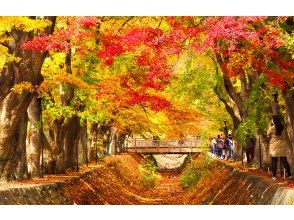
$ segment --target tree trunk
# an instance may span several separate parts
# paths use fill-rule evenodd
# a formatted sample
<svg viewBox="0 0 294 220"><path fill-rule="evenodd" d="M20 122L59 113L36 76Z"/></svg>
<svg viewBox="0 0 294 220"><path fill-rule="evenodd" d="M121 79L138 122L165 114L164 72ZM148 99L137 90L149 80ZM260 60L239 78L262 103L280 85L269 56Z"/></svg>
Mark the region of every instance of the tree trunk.
<svg viewBox="0 0 294 220"><path fill-rule="evenodd" d="M35 95L28 108L29 127L28 136L28 144L27 148L28 162L28 171L30 176L33 177L40 177L41 175L40 159L42 144L42 131L43 133L41 126L41 99L39 99Z"/></svg>
<svg viewBox="0 0 294 220"><path fill-rule="evenodd" d="M26 144L27 122L27 116L28 115L24 114L18 123L18 130L14 133L10 139L10 143L7 143L9 147L9 152L6 153L11 157L7 159L9 160L1 160L0 163L0 169L1 173L0 180L5 180L22 179L23 177L27 177L27 168L26 163L27 165L26 154Z"/></svg>
<svg viewBox="0 0 294 220"><path fill-rule="evenodd" d="M76 115L65 119L65 118L56 119L54 122L54 126L52 130L54 131L54 156L56 159L56 173L63 173L67 169L74 169L76 164L76 145L78 140L77 127L78 126L77 121L79 121ZM59 88L61 104L64 106L72 106L72 101L74 97L75 92L74 88L71 84L67 83L62 83ZM66 53L65 61L66 69L67 74L72 74L71 61L71 48Z"/></svg>
<svg viewBox="0 0 294 220"><path fill-rule="evenodd" d="M113 140L115 132L115 131L110 124L104 124L100 126L100 135L102 135L103 141L103 146L104 148L102 153L110 154L114 154L114 144Z"/></svg>
<svg viewBox="0 0 294 220"><path fill-rule="evenodd" d="M19 123L17 132L15 134L15 139L16 141L14 147L14 152L12 153L14 156L12 162L13 160L13 168L11 169L12 179L20 179L27 178L28 176L27 158L26 155L26 146L27 128L27 124L28 120L27 115L25 112Z"/></svg>
<svg viewBox="0 0 294 220"><path fill-rule="evenodd" d="M55 144L54 141L54 133L52 129L47 130L49 131L42 130L41 133L42 138L43 154L41 149L41 159L40 163L41 167L41 172L42 170L43 174L47 173L48 174L52 174L56 173L56 163L57 159L56 159L53 151L54 149ZM43 165L42 163L43 161Z"/></svg>
<svg viewBox="0 0 294 220"><path fill-rule="evenodd" d="M117 133L117 139L116 150L117 148L116 152L118 153L122 153L124 149L123 148L127 134L128 133Z"/></svg>
<svg viewBox="0 0 294 220"><path fill-rule="evenodd" d="M261 151L262 156L261 154L262 160L262 165L266 167L268 167L270 163L269 148L269 141L267 137L266 138L266 134L261 134L260 137L260 141L262 152Z"/></svg>
<svg viewBox="0 0 294 220"><path fill-rule="evenodd" d="M217 95L219 99L225 106L225 108L228 114L231 116L233 123L234 130L236 130L240 124L241 122L241 120L239 114L235 111L233 107L230 106L226 99L222 97L222 96L219 92L217 88L214 88L214 91L216 95Z"/></svg>
<svg viewBox="0 0 294 220"><path fill-rule="evenodd" d="M111 127L110 130L109 141L109 145L107 147L107 153L111 155L115 155L116 153L116 145L117 139L116 141L117 129L115 127Z"/></svg>
<svg viewBox="0 0 294 220"><path fill-rule="evenodd" d="M5 81L1 84L0 95L0 178L5 179L9 177L9 173L11 173L11 166L8 165L12 163L12 156L13 150L11 144L12 140L17 134L17 127L28 107L33 97L32 93L26 92L22 92L21 94L11 91L12 86L25 81L30 82L32 85L37 86L42 82L41 68L46 55L46 53L29 52L25 52L20 48L23 43L33 37L32 33L28 33L18 30L12 30L10 36L14 39L13 44L9 46L9 50L14 56L22 58L20 62L11 62L6 64L2 71L1 75L5 75L0 77ZM51 34L54 28L56 17L49 17L52 23L42 34Z"/></svg>
<svg viewBox="0 0 294 220"><path fill-rule="evenodd" d="M98 129L98 123L93 123L90 128L89 142L88 146L89 145L88 155L89 161L92 161L97 159L97 151L98 151L97 147Z"/></svg>
<svg viewBox="0 0 294 220"><path fill-rule="evenodd" d="M230 98L225 98L224 94L228 93L226 92L228 91L224 91L224 83L219 81L215 86L214 88L214 92L217 96L220 101L225 105L225 108L228 114L231 116L233 123L234 130L236 130L240 124L242 120L240 113L237 106L236 105ZM216 75L219 76L219 69L217 65L215 65Z"/></svg>
<svg viewBox="0 0 294 220"><path fill-rule="evenodd" d="M261 166L262 169L266 168L270 166L270 162L269 147L269 141L265 134L261 134L260 136L258 135L255 136L256 141L254 153L254 158L251 164L252 166L257 167Z"/></svg>
<svg viewBox="0 0 294 220"><path fill-rule="evenodd" d="M13 146L12 142L14 142L15 136L19 136L18 132L19 132L20 128L19 124L23 119L27 105L30 100L30 96L26 94L18 95L20 94L10 93L3 101L0 106L0 178L4 180L10 179L12 170L10 164L15 162L12 161L13 155L12 155L15 149ZM25 139L24 142L25 144Z"/></svg>
<svg viewBox="0 0 294 220"><path fill-rule="evenodd" d="M285 100L286 109L287 117L287 121L289 134L292 146L292 149L294 149L294 91L292 90L285 90L287 91L283 91L283 96Z"/></svg>
<svg viewBox="0 0 294 220"><path fill-rule="evenodd" d="M223 84L227 94L228 94L231 99L237 106L238 114L236 112L233 108L229 106L228 102L219 94L216 88L215 91L221 101L225 104L226 110L229 113L233 120L234 126L235 131L239 126L248 116L248 110L247 105L249 97L251 92L252 86L257 77L257 74L246 75L245 73L241 73L239 78L241 83L241 91L237 92L236 88L234 87L232 82L225 69L222 69L223 75ZM253 160L250 164L255 166L259 166L261 160L263 160L262 156L264 155L264 159L268 160L268 155L265 155L265 153L268 153L268 147L264 146L265 141L263 137L260 141L264 143L259 146L259 138L257 138L254 152L254 156ZM217 60L221 67L223 61L221 56L217 53L216 55ZM244 141L247 143L247 140ZM217 74L218 72L216 68Z"/></svg>
<svg viewBox="0 0 294 220"><path fill-rule="evenodd" d="M88 164L89 160L88 161L88 156L87 139L87 124L86 122L82 125L78 124L78 133L79 147L78 145L79 152L78 150L79 159L80 163L84 164Z"/></svg>
<svg viewBox="0 0 294 220"><path fill-rule="evenodd" d="M75 169L76 163L76 141L78 141L77 127L78 119L77 121L77 116L73 116L75 117L72 117L65 122L62 127L64 134L64 146L65 158L64 156L65 162L65 168L67 169L71 169L71 170Z"/></svg>
<svg viewBox="0 0 294 220"><path fill-rule="evenodd" d="M52 171L51 169L50 172L51 173L64 173L65 171L65 159L64 142L64 137L65 135L63 129L62 130L63 119L58 119L54 121L52 129L53 133L53 153L55 161L53 161Z"/></svg>
<svg viewBox="0 0 294 220"><path fill-rule="evenodd" d="M243 120L244 114L244 102L246 98L246 94L241 95L238 93L237 92L233 85L233 84L225 69L222 69L223 75L223 77L224 87L230 97L236 104L238 108L241 117ZM223 62L221 56L218 54L216 54L216 57L220 67ZM242 85L242 90L244 93L244 85ZM244 83L244 80L241 80L242 84Z"/></svg>

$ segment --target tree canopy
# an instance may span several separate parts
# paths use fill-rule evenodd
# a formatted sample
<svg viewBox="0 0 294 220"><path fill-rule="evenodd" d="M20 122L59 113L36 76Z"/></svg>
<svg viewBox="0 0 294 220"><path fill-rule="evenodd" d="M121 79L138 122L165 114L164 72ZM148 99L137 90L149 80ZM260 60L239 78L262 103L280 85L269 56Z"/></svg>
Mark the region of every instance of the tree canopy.
<svg viewBox="0 0 294 220"><path fill-rule="evenodd" d="M53 159L59 161L63 154L79 154L70 146L81 142L64 141L67 135L74 135L75 131L69 134L69 128L86 126L86 133L90 134L92 144L99 143L98 138L111 149L111 129L115 129L117 139L133 134L143 136L147 134L160 137L177 139L183 136L202 136L206 138L223 131L223 121L227 120L229 128L241 143L249 133L254 134L264 132L271 113L271 92L278 91L282 97L280 110L286 121L292 138L294 125L293 104L293 17L240 17L234 16L216 17L159 17L128 17L105 16L95 17L0 17L0 37L1 103L1 114L11 111L16 116L10 129L7 123L7 116L3 115L0 124L3 133L10 134L2 137L0 157L6 159L12 147L3 147L6 143L10 143L20 118L24 115L34 97L42 98L41 115L37 116L43 127L40 136L45 136ZM7 106L7 100L12 94L22 101L26 100L27 105L16 107ZM96 130L97 134L91 133L92 129Z"/></svg>

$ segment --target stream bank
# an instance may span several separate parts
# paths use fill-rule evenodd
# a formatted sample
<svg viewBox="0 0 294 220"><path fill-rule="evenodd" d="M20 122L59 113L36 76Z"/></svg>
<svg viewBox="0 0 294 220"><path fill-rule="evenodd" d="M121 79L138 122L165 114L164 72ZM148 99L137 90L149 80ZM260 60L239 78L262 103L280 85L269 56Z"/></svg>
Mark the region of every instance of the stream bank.
<svg viewBox="0 0 294 220"><path fill-rule="evenodd" d="M77 175L73 173L61 177L51 178L53 180L43 183L40 179L38 184L12 183L8 186L0 183L0 204L138 204L142 205L161 204L228 204L294 204L294 189L283 187L267 178L250 174L234 167L224 162L216 160L212 160L204 170L205 174L196 185L188 189L182 187L180 183L181 172L161 172L161 178L154 188L144 188L141 183L140 172L138 168L142 157L136 154L130 155L111 156L102 161L97 165L91 166L91 170L87 169ZM200 160L202 156L195 158L194 160Z"/></svg>

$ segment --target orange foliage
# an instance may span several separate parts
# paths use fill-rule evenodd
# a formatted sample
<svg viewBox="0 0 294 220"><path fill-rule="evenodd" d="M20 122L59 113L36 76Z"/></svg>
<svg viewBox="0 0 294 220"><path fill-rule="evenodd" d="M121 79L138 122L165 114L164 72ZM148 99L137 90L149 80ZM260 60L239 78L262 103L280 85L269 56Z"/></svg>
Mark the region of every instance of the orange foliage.
<svg viewBox="0 0 294 220"><path fill-rule="evenodd" d="M174 138L178 139L182 137L190 136L194 136L198 135L201 128L200 124L201 118L202 120L201 115L197 111L186 108L182 108L177 106L172 106L164 111L168 119L167 125L168 127L167 138Z"/></svg>

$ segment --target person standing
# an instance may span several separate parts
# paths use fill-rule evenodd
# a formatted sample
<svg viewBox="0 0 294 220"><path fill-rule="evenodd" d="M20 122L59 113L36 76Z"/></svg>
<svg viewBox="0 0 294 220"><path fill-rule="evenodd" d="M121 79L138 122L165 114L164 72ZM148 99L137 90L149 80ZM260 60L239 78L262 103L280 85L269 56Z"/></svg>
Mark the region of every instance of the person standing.
<svg viewBox="0 0 294 220"><path fill-rule="evenodd" d="M225 138L224 142L224 146L223 153L224 151L223 155L224 153L224 159L228 160L230 156L230 148L231 150L230 146L231 148L230 144L230 140L228 135L226 135Z"/></svg>
<svg viewBox="0 0 294 220"><path fill-rule="evenodd" d="M248 134L246 143L245 148L245 152L247 160L247 163L248 165L252 162L254 158L255 144L255 140L252 136L251 138Z"/></svg>
<svg viewBox="0 0 294 220"><path fill-rule="evenodd" d="M217 155L217 151L216 146L217 145L216 138L211 138L211 153L216 156Z"/></svg>
<svg viewBox="0 0 294 220"><path fill-rule="evenodd" d="M224 142L222 137L221 135L217 135L217 140L216 138L218 153L218 158L222 159L223 153Z"/></svg>
<svg viewBox="0 0 294 220"><path fill-rule="evenodd" d="M229 134L227 139L226 140L226 144L228 147L228 159L231 158L235 161L235 157L234 152L235 144L231 134Z"/></svg>
<svg viewBox="0 0 294 220"><path fill-rule="evenodd" d="M278 159L279 158L286 170L289 179L293 179L290 168L289 164L286 157L289 152L290 148L290 144L288 139L287 136L285 127L281 121L281 118L277 115L273 115L273 119L270 124L269 128L267 132L267 136L270 138L269 151L269 152L271 159L272 179L276 180L277 165Z"/></svg>

